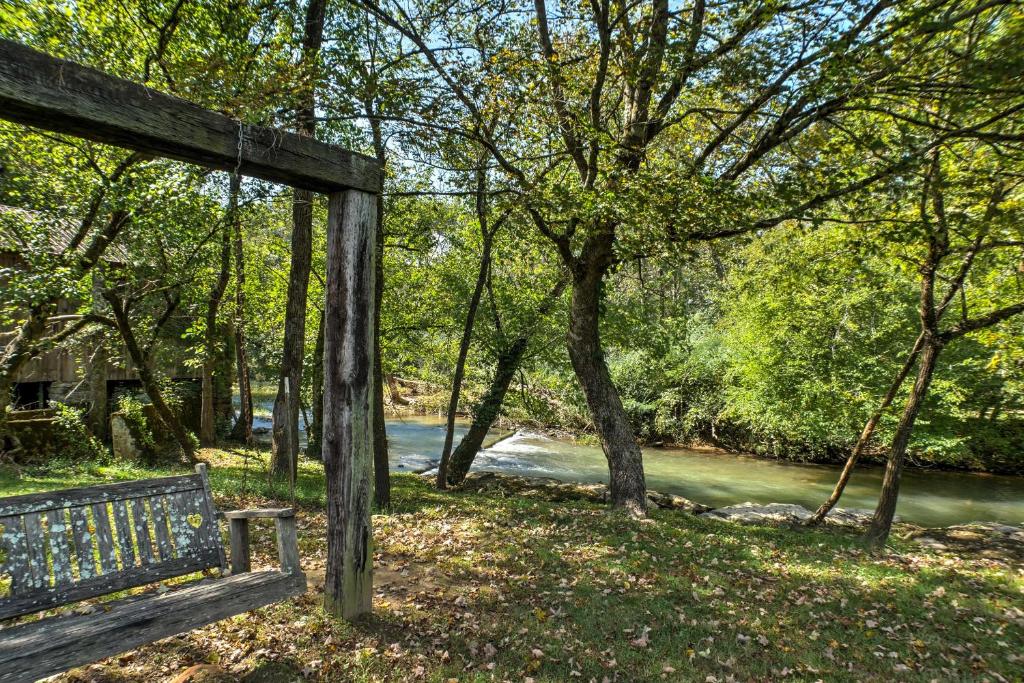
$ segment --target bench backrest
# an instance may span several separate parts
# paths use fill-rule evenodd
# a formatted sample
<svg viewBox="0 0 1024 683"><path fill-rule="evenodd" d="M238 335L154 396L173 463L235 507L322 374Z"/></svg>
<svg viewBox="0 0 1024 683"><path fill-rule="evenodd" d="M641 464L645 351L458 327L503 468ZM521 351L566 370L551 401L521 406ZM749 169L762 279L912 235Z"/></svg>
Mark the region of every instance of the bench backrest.
<svg viewBox="0 0 1024 683"><path fill-rule="evenodd" d="M0 500L0 590L0 620L211 568L224 566L224 552L204 467L200 465L197 474L127 482L9 497Z"/></svg>

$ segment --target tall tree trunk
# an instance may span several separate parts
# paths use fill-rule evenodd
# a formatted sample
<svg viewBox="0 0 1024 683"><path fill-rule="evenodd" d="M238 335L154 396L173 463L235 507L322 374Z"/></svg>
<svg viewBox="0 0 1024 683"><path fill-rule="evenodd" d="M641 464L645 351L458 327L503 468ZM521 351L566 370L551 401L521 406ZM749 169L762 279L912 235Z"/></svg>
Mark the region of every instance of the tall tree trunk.
<svg viewBox="0 0 1024 683"><path fill-rule="evenodd" d="M221 302L230 278L233 216L237 208L237 198L241 176L231 173L229 183L229 198L227 212L221 230L220 269L216 280L210 290L206 313L204 343L204 356L202 368L201 413L200 441L203 446L210 447L216 445L216 413L214 403L214 372L221 365L218 361L221 355L218 351L219 331L217 319Z"/></svg>
<svg viewBox="0 0 1024 683"><path fill-rule="evenodd" d="M95 437L105 442L108 438L109 416L109 400L107 380L108 369L108 357L101 334L96 334L92 337L95 344L95 350L90 359L87 371L89 398L89 407L86 417L86 421L90 430Z"/></svg>
<svg viewBox="0 0 1024 683"><path fill-rule="evenodd" d="M475 318L486 282L487 275L490 265L493 233L488 231L485 223L482 223L483 243L477 279L467 310L464 328L452 382L452 386L447 416L446 433L437 474L436 485L438 489L446 489L448 480L448 469L453 441L455 421L467 357L471 342Z"/></svg>
<svg viewBox="0 0 1024 683"><path fill-rule="evenodd" d="M915 363L920 352L923 339L923 334L916 339L914 346L890 386L879 405L869 418L846 462L832 493L805 524L810 525L815 525L820 523L837 504L847 485L857 462L869 443L882 416L895 398Z"/></svg>
<svg viewBox="0 0 1024 683"><path fill-rule="evenodd" d="M234 326L236 368L240 399L240 407L239 416L232 431L232 439L242 442L248 446L253 445L253 403L249 364L246 345L245 324L245 276L244 251L240 218L236 209L232 216L231 227L233 238L233 250L235 269L235 317Z"/></svg>
<svg viewBox="0 0 1024 683"><path fill-rule="evenodd" d="M314 352L314 360L311 386L312 400L312 419L308 430L306 455L311 459L322 460L323 417L324 411L323 401L324 389L324 349L325 327L325 314L321 312L319 320L318 332Z"/></svg>
<svg viewBox="0 0 1024 683"><path fill-rule="evenodd" d="M381 351L381 314L384 286L384 227L383 222L384 200L382 195L378 194L375 243L375 278L373 327L374 359L374 371L373 399L375 406L373 425L374 459L374 503L379 510L389 510L391 501L390 467L384 408L383 373ZM382 152L378 157L383 168L384 161Z"/></svg>
<svg viewBox="0 0 1024 683"><path fill-rule="evenodd" d="M313 192L296 188L293 192L293 226L283 351L277 393L273 410L271 473L273 477L296 476L299 438L298 429L305 336L307 295L311 261ZM308 81L302 94L302 104L297 112L296 127L298 134L315 136L315 68L322 43L326 0L310 0L306 12L301 64L309 70L306 74Z"/></svg>
<svg viewBox="0 0 1024 683"><path fill-rule="evenodd" d="M299 404L306 328L306 305L311 262L312 224L312 192L295 189L293 203L293 229L291 241L291 260L287 299L283 349L277 392L273 410L271 472L274 477L287 477L297 472Z"/></svg>
<svg viewBox="0 0 1024 683"><path fill-rule="evenodd" d="M645 515L647 508L645 479L641 452L628 417L603 356L599 327L600 303L599 299L604 270L598 267L585 265L574 273L567 340L567 345L571 361L586 398L589 410L609 466L609 482L612 505L623 508L635 515Z"/></svg>
<svg viewBox="0 0 1024 683"><path fill-rule="evenodd" d="M942 348L942 342L936 337L929 335L924 341L917 376L894 436L888 459L879 500L870 525L865 537L869 544L876 547L883 545L886 541L890 532L898 497L901 476L906 452L916 419L929 388L939 354Z"/></svg>
<svg viewBox="0 0 1024 683"><path fill-rule="evenodd" d="M109 401L107 380L108 368L108 355L104 341L104 335L100 329L90 336L94 350L86 371L89 385L90 406L87 415L87 422L93 435L105 442L108 436L109 426ZM92 313L98 313L102 299L102 279L96 271L92 273Z"/></svg>
<svg viewBox="0 0 1024 683"><path fill-rule="evenodd" d="M487 391L473 412L473 419L470 427L452 454L447 473L447 482L451 485L460 484L466 477L476 456L479 451L488 432L500 413L503 402L511 383L520 367L529 345L534 326L529 326L499 354L492 379ZM567 283L567 278L562 277L538 308L536 318L537 322L549 313L560 298Z"/></svg>
<svg viewBox="0 0 1024 683"><path fill-rule="evenodd" d="M373 333L374 341L374 372L375 378L373 399L376 405L373 428L374 452L374 501L377 508L383 511L390 508L391 494L389 457L384 408L383 379L380 326L384 289L384 198L382 194L376 196L375 274ZM375 115L375 108L371 98L365 105L371 128L375 156L383 172L386 167L387 152L382 131L380 118Z"/></svg>

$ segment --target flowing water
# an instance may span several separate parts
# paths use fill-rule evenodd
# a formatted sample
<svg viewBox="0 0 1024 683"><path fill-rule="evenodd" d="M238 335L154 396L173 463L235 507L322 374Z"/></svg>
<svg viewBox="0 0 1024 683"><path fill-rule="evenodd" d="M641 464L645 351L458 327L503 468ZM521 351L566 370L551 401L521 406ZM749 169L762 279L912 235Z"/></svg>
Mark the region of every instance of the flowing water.
<svg viewBox="0 0 1024 683"><path fill-rule="evenodd" d="M749 501L757 503L796 503L812 509L828 496L840 469L836 466L793 463L740 455L702 452L677 448L650 448L643 450L648 487L666 493L674 493L711 506L724 506ZM943 526L972 521L994 521L1024 525L1024 477L1017 477L908 469L903 476L897 513L903 520L929 526ZM526 432L509 435L494 433L489 442L495 444L479 453L472 469L581 482L607 482L607 465L600 448ZM415 416L387 420L390 460L394 471L418 471L435 465L443 444L445 422L439 417ZM845 508L874 509L883 470L878 467L867 467L855 472L840 504ZM466 431L467 423L459 421L454 442ZM255 427L269 428L269 420L257 419Z"/></svg>

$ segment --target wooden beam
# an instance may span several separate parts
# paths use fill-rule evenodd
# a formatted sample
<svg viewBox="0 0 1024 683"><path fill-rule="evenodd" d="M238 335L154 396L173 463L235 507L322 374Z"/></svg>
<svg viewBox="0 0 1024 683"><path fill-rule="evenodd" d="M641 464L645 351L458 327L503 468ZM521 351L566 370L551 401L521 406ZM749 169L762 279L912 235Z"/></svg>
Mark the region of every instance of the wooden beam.
<svg viewBox="0 0 1024 683"><path fill-rule="evenodd" d="M246 125L186 101L69 61L58 59L10 40L0 40L0 118L222 170L238 170L243 174L319 192L334 192L350 188L379 193L382 180L380 168L375 159L306 137L275 129Z"/></svg>
<svg viewBox="0 0 1024 683"><path fill-rule="evenodd" d="M371 516L373 449L373 418L376 407L372 398L374 377L372 321L374 317L376 197L368 193L351 190L331 195L329 199L325 317L323 443L322 451L327 481L328 549L325 584L325 608L337 616L351 620L370 611L372 596L372 539Z"/></svg>

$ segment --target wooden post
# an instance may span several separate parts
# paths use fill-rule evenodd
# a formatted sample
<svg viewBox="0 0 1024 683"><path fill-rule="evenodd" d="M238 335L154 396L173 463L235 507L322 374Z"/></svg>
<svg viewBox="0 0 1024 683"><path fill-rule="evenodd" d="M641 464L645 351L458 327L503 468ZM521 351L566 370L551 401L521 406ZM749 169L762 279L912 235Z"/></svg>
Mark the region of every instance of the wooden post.
<svg viewBox="0 0 1024 683"><path fill-rule="evenodd" d="M230 519L231 574L234 575L251 571L250 548L249 520L245 518Z"/></svg>
<svg viewBox="0 0 1024 683"><path fill-rule="evenodd" d="M278 553L281 571L289 574L301 571L301 567L297 544L297 528L296 521L294 516L275 518Z"/></svg>
<svg viewBox="0 0 1024 683"><path fill-rule="evenodd" d="M375 269L376 196L354 189L329 195L325 321L323 455L326 476L328 524L328 552L325 583L325 609L339 617L352 620L371 610L372 588L372 539L371 516L373 448L373 332Z"/></svg>

